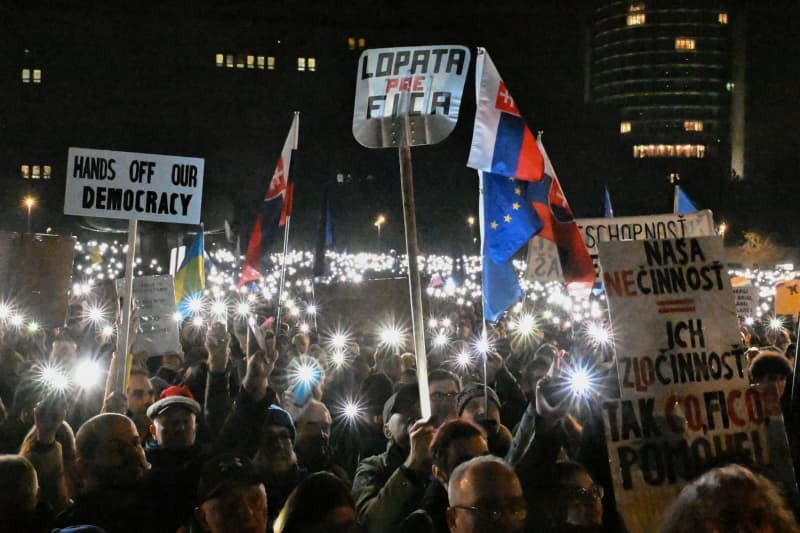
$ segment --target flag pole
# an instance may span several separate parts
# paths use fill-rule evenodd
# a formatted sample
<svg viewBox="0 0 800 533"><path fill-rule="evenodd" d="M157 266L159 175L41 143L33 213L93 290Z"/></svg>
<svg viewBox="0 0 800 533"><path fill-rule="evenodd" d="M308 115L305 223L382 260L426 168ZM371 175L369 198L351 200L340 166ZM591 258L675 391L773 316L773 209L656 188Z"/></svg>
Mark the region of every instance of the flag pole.
<svg viewBox="0 0 800 533"><path fill-rule="evenodd" d="M291 214L287 214L284 234L284 238L282 260L278 298L278 305L276 321L276 334L280 333L282 303L285 279L286 268L288 248L290 223L291 221Z"/></svg>
<svg viewBox="0 0 800 533"><path fill-rule="evenodd" d="M481 260L483 261L485 257L484 248L484 226L485 222L484 217L484 191L483 172L478 170L479 184L479 219L480 241ZM485 413L489 413L488 406L488 352L483 355L484 398L484 405ZM485 295L483 301L484 305L481 306L482 312L482 339L487 339L487 326L485 306ZM482 294L484 288L482 286Z"/></svg>
<svg viewBox="0 0 800 533"><path fill-rule="evenodd" d="M290 226L292 205L289 205L286 214L282 262L277 307L275 332L276 336L280 334L281 322L282 301L284 288ZM289 189L293 182L292 178L295 170L294 165L295 152L298 148L299 126L299 111L295 111L293 119L298 121L294 134L293 144L290 156L289 170L286 183L286 190L284 202L292 202L292 193Z"/></svg>
<svg viewBox="0 0 800 533"><path fill-rule="evenodd" d="M414 339L421 414L423 419L430 419L431 411L428 382L427 363L424 335L424 320L422 306L422 296L418 263L418 250L413 179L413 172L410 147L407 142L398 148L405 235L408 263L408 274L410 295L412 326ZM408 126L405 134L409 136Z"/></svg>

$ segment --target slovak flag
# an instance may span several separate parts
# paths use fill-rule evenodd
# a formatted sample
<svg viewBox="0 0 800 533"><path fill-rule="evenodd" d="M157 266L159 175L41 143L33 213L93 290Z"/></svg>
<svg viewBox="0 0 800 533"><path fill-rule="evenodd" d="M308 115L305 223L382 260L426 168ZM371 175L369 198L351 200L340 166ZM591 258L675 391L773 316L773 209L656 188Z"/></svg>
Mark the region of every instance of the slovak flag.
<svg viewBox="0 0 800 533"><path fill-rule="evenodd" d="M268 251L274 239L278 227L283 227L291 211L293 184L288 183L292 152L297 149L299 130L299 114L295 113L285 142L251 233L246 255L246 259L241 271L238 286L261 279L263 267L263 257Z"/></svg>
<svg viewBox="0 0 800 533"><path fill-rule="evenodd" d="M471 148L467 166L474 169L506 176L513 176L519 180L536 181L543 177L544 163L535 138L525 123L511 95L486 50L478 47L476 71L476 90L478 97Z"/></svg>
<svg viewBox="0 0 800 533"><path fill-rule="evenodd" d="M539 137L537 143L544 160L544 176L542 180L528 184L526 197L543 223L543 227L537 235L556 243L567 289L570 294L586 294L593 286L595 275L593 264L582 235L575 221L573 214L551 163Z"/></svg>

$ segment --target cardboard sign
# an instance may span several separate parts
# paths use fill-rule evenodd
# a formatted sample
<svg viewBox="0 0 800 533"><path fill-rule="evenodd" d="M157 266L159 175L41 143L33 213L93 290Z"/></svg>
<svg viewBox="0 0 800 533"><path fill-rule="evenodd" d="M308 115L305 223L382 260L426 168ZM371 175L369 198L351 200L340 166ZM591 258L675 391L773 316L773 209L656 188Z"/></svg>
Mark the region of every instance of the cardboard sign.
<svg viewBox="0 0 800 533"><path fill-rule="evenodd" d="M466 47L451 45L366 49L359 58L353 121L353 134L357 141L365 147L374 148L427 145L437 143L445 139L455 128L459 113L463 90L470 63L470 52Z"/></svg>
<svg viewBox="0 0 800 533"><path fill-rule="evenodd" d="M615 495L619 511L631 533L656 530L663 512L684 485L706 470L725 462L755 464L785 483L793 473L776 393L749 386L743 347L739 344L738 325L730 281L723 265L724 257L721 238L709 237L654 241L601 242L598 247L615 338L620 398L605 400L602 408Z"/></svg>
<svg viewBox="0 0 800 533"><path fill-rule="evenodd" d="M135 336L134 351L145 350L152 356L160 355L181 350L177 324L173 317L175 310L175 301L173 280L172 276L145 276L134 278L133 286L134 316L139 318L139 331ZM117 289L120 294L124 293L124 279L118 279L117 284Z"/></svg>
<svg viewBox="0 0 800 533"><path fill-rule="evenodd" d="M204 160L196 158L77 148L69 148L67 167L65 203L64 213L69 215L188 224L198 224L200 220L203 182Z"/></svg>
<svg viewBox="0 0 800 533"><path fill-rule="evenodd" d="M11 303L13 307L22 312L26 319L34 320L44 327L59 327L64 325L68 306L68 292L71 287L72 270L75 242L74 237L50 235L0 232L0 299Z"/></svg>
<svg viewBox="0 0 800 533"><path fill-rule="evenodd" d="M786 315L791 315L800 312L800 280L788 280L776 284L775 305L775 314Z"/></svg>
<svg viewBox="0 0 800 533"><path fill-rule="evenodd" d="M580 218L576 221L599 276L598 257L598 243L603 242L711 236L715 234L712 211L704 210L693 213L683 214L663 214L640 216L605 218ZM545 283L551 281L563 281L557 249L553 243L540 237L534 237L529 245L528 252L528 264L526 275L528 279ZM548 266L558 264L558 273Z"/></svg>

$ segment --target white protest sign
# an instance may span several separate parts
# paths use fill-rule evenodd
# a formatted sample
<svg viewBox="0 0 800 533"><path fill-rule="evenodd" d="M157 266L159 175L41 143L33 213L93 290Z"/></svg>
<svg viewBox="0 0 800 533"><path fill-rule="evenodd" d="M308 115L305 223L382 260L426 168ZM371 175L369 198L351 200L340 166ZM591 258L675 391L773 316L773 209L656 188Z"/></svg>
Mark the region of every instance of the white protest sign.
<svg viewBox="0 0 800 533"><path fill-rule="evenodd" d="M359 60L353 120L353 134L357 141L365 147L379 148L435 144L446 138L454 129L458 118L466 76L469 70L470 52L465 46L439 45L364 50Z"/></svg>
<svg viewBox="0 0 800 533"><path fill-rule="evenodd" d="M70 147L68 153L64 214L72 215L173 223L196 224L200 222L203 183L204 159L197 158L78 148Z"/></svg>
<svg viewBox="0 0 800 533"><path fill-rule="evenodd" d="M577 218L576 223L583 236L585 243L594 263L596 272L599 272L597 258L599 242L659 239L711 236L715 234L712 211L703 210L694 213L684 214L658 214L643 216L604 218ZM563 281L557 249L554 242L535 236L529 244L526 277L531 280L540 282ZM558 265L558 270L551 268L553 264Z"/></svg>
<svg viewBox="0 0 800 533"><path fill-rule="evenodd" d="M174 319L175 307L173 276L145 276L134 278L133 293L133 298L136 310L135 316L139 316L139 330L134 343L135 349L147 350L151 356L180 351L181 349L177 324ZM117 284L118 293L124 293L124 279L118 279Z"/></svg>
<svg viewBox="0 0 800 533"><path fill-rule="evenodd" d="M788 457L788 448L775 393L749 386L729 278L723 265L724 255L721 239L715 237L598 243L602 273L614 331L621 399L604 400L602 407L616 503L628 529L633 533L654 531L658 527L663 511L684 485L709 468L727 462L754 464L777 477L785 478L784 470L793 473Z"/></svg>
<svg viewBox="0 0 800 533"><path fill-rule="evenodd" d="M756 314L759 304L759 288L752 286L744 286L742 287L734 287L733 292L735 300L736 312L741 317L751 317Z"/></svg>

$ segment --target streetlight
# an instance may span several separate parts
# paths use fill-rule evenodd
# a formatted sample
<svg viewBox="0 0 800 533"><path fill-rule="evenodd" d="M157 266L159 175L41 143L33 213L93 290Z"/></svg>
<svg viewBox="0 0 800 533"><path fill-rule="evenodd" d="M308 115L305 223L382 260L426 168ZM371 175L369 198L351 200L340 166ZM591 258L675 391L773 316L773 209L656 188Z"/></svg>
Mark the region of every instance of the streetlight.
<svg viewBox="0 0 800 533"><path fill-rule="evenodd" d="M467 223L470 229L470 235L473 244L477 244L477 238L475 237L474 228L476 220L474 216L471 215L467 217Z"/></svg>
<svg viewBox="0 0 800 533"><path fill-rule="evenodd" d="M31 233L31 211L36 202L33 196L28 195L23 198L23 203L27 210L27 233Z"/></svg>
<svg viewBox="0 0 800 533"><path fill-rule="evenodd" d="M381 240L381 228L382 226L386 221L385 215L379 214L374 223L374 225L377 229L378 235L378 242L380 248Z"/></svg>
<svg viewBox="0 0 800 533"><path fill-rule="evenodd" d="M718 227L718 234L722 239L724 243L724 240L725 234L728 228L728 227L726 222L722 222Z"/></svg>

